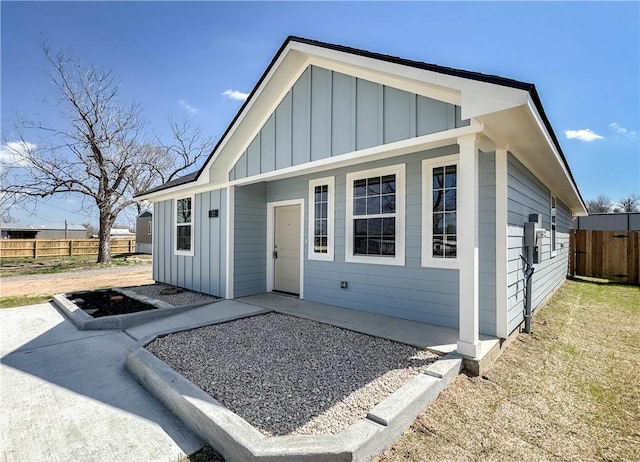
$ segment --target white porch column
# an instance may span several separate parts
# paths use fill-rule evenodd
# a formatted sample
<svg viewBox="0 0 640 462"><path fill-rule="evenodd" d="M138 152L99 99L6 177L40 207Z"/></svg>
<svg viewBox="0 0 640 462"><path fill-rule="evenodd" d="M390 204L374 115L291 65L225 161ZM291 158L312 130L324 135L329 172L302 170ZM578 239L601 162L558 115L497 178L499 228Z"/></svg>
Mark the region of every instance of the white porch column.
<svg viewBox="0 0 640 462"><path fill-rule="evenodd" d="M458 180L457 239L458 257L460 262L459 277L459 336L457 344L458 353L470 357L478 357L479 349L479 281L478 277L479 263L478 234L478 140L475 134L458 138L460 153Z"/></svg>

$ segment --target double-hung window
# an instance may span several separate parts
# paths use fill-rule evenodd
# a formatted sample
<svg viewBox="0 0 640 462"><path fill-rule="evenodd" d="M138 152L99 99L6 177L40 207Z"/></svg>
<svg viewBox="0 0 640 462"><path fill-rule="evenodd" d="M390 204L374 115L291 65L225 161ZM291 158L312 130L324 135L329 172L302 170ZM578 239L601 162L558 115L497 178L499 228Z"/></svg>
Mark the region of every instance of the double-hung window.
<svg viewBox="0 0 640 462"><path fill-rule="evenodd" d="M334 261L334 219L334 177L329 177L309 181L309 224L308 228L309 232L308 257L311 260L317 260Z"/></svg>
<svg viewBox="0 0 640 462"><path fill-rule="evenodd" d="M556 236L556 214L557 200L555 196L551 196L550 222L551 246L551 257L554 257L556 254L556 243L557 245Z"/></svg>
<svg viewBox="0 0 640 462"><path fill-rule="evenodd" d="M193 256L193 214L194 196L183 198L175 200L175 254L182 255Z"/></svg>
<svg viewBox="0 0 640 462"><path fill-rule="evenodd" d="M404 225L405 164L346 174L346 189L347 215L345 246L345 261L352 262L395 265L404 265L405 260L404 241L405 236Z"/></svg>
<svg viewBox="0 0 640 462"><path fill-rule="evenodd" d="M457 214L458 204L458 185L459 155L449 156L423 160L422 165L423 184L422 199L423 206L422 221L423 231L422 266L457 268L459 263L457 246L458 238Z"/></svg>

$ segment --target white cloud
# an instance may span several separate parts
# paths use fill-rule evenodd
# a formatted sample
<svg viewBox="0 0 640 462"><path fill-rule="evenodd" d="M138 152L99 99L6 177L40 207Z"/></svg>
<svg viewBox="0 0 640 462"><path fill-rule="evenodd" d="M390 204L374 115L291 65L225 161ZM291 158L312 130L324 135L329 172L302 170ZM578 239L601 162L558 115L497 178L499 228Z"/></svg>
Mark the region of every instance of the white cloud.
<svg viewBox="0 0 640 462"><path fill-rule="evenodd" d="M24 141L15 141L11 142L8 142L0 147L0 166L17 167L23 167L29 165L29 162L24 157L28 152L37 148L37 145Z"/></svg>
<svg viewBox="0 0 640 462"><path fill-rule="evenodd" d="M637 133L634 131L629 130L619 125L615 122L609 123L609 127L615 134L623 136L635 136Z"/></svg>
<svg viewBox="0 0 640 462"><path fill-rule="evenodd" d="M565 136L566 134L567 139L575 139L586 142L591 142L596 140L603 139L604 137L595 133L589 129L582 129L578 130L569 130L565 131Z"/></svg>
<svg viewBox="0 0 640 462"><path fill-rule="evenodd" d="M229 89L222 93L222 95L226 96L231 99L236 100L244 101L248 98L249 94L248 93L244 93L237 90L233 90Z"/></svg>
<svg viewBox="0 0 640 462"><path fill-rule="evenodd" d="M200 109L197 108L191 105L187 102L181 99L180 98L179 103L187 112L191 114L195 114L200 112Z"/></svg>

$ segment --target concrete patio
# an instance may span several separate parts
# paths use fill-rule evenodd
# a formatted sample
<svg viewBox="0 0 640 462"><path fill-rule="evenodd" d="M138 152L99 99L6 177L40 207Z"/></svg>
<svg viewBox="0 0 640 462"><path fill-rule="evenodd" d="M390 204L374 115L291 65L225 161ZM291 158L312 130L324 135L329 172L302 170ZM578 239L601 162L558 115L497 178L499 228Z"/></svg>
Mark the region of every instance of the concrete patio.
<svg viewBox="0 0 640 462"><path fill-rule="evenodd" d="M123 330L80 331L50 303L0 310L0 323L2 327L0 404L3 410L1 460L159 460L174 461L199 449L205 443L184 425L172 412L143 388L125 369L125 352L138 346L141 340L169 333L273 311L302 317L432 350L441 354L454 352L457 338L456 330L266 294L235 300L225 300ZM482 338L483 352L499 351L498 339Z"/></svg>

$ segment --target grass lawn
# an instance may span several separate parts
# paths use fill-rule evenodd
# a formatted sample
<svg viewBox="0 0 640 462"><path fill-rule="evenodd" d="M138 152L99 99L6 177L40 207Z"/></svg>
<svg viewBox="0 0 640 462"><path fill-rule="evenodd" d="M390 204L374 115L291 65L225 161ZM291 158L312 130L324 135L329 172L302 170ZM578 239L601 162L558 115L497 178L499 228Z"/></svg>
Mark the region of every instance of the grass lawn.
<svg viewBox="0 0 640 462"><path fill-rule="evenodd" d="M550 302L538 312L533 321L533 335L520 334L483 377L460 376L440 396L380 458L378 462L445 460L449 461L488 460L575 460L640 461L640 287L568 280Z"/></svg>
<svg viewBox="0 0 640 462"><path fill-rule="evenodd" d="M86 256L60 257L22 258L15 259L7 258L0 260L0 277L6 277L39 274L50 274L68 271L82 270L100 267L117 266L125 266L151 263L151 255L141 254L122 254L112 256L112 262L108 265L99 265L96 263L97 255Z"/></svg>
<svg viewBox="0 0 640 462"><path fill-rule="evenodd" d="M52 299L53 295L44 295L30 296L25 296L0 297L0 308L8 308L29 305L43 303Z"/></svg>

